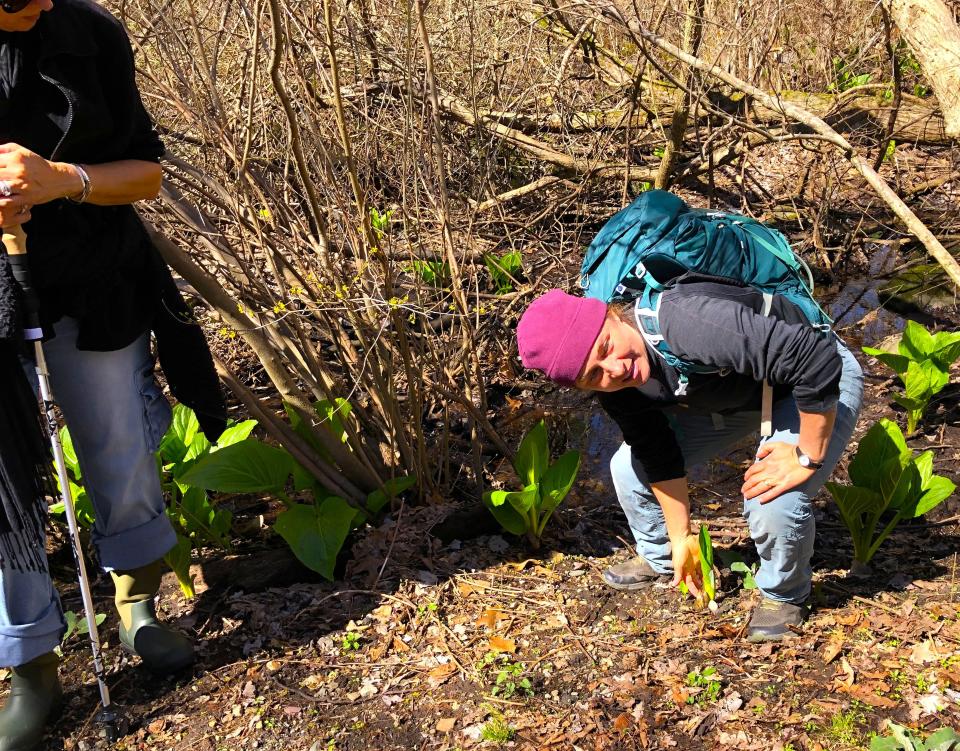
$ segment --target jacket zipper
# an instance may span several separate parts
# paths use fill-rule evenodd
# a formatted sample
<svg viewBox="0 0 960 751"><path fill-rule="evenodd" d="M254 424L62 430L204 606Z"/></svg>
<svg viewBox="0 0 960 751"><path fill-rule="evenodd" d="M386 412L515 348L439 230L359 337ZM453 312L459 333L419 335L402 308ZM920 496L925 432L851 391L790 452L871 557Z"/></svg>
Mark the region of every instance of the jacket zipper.
<svg viewBox="0 0 960 751"><path fill-rule="evenodd" d="M39 71L41 78L47 82L55 86L64 96L68 103L67 124L60 138L49 159L54 161L73 123L74 113L74 106L71 98L67 90L61 84L50 77L42 71Z"/></svg>

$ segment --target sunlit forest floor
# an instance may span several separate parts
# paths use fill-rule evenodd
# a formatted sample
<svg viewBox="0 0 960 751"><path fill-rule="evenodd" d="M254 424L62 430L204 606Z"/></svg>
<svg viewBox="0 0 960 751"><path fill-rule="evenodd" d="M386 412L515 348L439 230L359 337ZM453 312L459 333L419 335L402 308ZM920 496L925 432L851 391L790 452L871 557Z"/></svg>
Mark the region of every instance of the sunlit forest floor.
<svg viewBox="0 0 960 751"><path fill-rule="evenodd" d="M568 441L586 452L582 479L550 525L541 551L498 533L486 511L465 503L400 509L353 538L352 555L331 585L300 566L278 538L248 533L231 555L211 554L197 568L198 598L185 602L171 575L163 588L162 611L199 640L201 658L192 671L175 680L155 680L116 648L114 616L108 617L110 685L132 724L119 749L285 749L309 751L494 747L541 749L862 749L888 718L926 731L960 723L960 583L957 567L960 499L950 499L926 518L900 526L874 560L874 574L868 579L849 579L850 539L825 491L818 499L813 616L795 637L782 644L752 645L742 639L757 594L724 568L719 612L713 614L665 587L635 594L616 592L601 584L602 569L630 555L629 533L605 473L616 432L576 399L542 409L573 415ZM749 564L756 560L740 511L737 491L753 445L697 472L693 514L709 524L718 547L738 552ZM85 642L75 636L66 648L67 709L51 733L49 748L96 748L96 698ZM935 450L938 472L957 479L960 451L956 390L909 442L914 448ZM891 414L890 379L861 355L867 371L867 400L860 426ZM252 531L271 506L258 501L237 516ZM518 436L527 425L522 416L515 421Z"/></svg>

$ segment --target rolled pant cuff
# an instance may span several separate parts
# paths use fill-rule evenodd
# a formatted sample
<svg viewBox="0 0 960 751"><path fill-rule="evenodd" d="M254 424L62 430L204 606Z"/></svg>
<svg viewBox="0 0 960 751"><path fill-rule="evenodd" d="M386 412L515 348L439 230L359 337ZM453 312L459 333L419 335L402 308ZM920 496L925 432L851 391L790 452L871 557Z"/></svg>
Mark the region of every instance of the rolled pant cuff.
<svg viewBox="0 0 960 751"><path fill-rule="evenodd" d="M52 651L59 645L66 630L66 624L61 611L59 600L54 599L39 620L34 623L0 627L0 666L9 667L17 667Z"/></svg>
<svg viewBox="0 0 960 751"><path fill-rule="evenodd" d="M106 571L134 569L154 562L161 558L175 546L177 541L176 534L165 512L162 512L150 521L137 527L109 536L94 536L94 541L97 547L101 564Z"/></svg>
<svg viewBox="0 0 960 751"><path fill-rule="evenodd" d="M803 595L798 598L796 596L792 597L787 597L769 592L758 586L757 588L763 597L770 600L778 602L782 602L800 606L804 605L809 600L811 589L809 586Z"/></svg>

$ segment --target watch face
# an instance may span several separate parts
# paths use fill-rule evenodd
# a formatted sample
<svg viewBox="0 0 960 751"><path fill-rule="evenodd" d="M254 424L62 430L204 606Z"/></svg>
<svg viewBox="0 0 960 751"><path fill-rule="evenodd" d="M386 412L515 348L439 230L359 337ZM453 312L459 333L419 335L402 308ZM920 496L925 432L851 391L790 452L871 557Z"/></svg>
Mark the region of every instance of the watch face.
<svg viewBox="0 0 960 751"><path fill-rule="evenodd" d="M800 453L798 457L799 464L804 467L809 467L810 463L809 457L804 454Z"/></svg>

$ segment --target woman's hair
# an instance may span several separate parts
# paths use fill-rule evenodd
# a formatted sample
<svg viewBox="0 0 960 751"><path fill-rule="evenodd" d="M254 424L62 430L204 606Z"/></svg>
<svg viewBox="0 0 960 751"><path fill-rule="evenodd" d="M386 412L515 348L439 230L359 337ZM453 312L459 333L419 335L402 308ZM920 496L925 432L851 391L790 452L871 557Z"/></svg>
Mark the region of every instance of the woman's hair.
<svg viewBox="0 0 960 751"><path fill-rule="evenodd" d="M636 319L634 313L636 303L636 299L618 299L608 303L608 311L622 321L628 324L633 328L639 330L637 326Z"/></svg>

